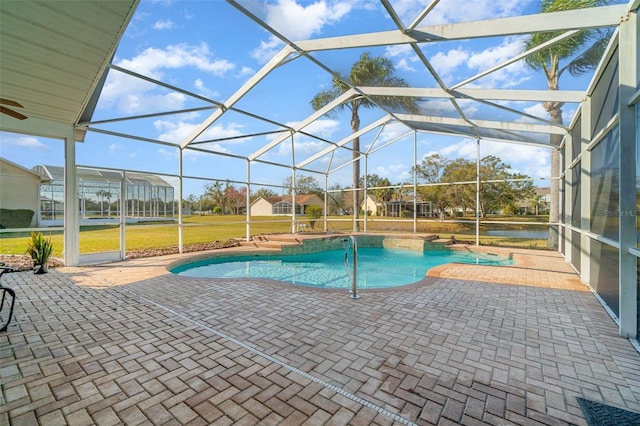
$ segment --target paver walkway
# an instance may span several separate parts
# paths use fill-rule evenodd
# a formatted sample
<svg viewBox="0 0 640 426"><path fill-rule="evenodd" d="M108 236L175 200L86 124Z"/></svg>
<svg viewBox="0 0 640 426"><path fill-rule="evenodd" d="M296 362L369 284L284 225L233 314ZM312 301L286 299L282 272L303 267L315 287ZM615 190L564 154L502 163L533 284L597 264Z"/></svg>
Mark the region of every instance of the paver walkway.
<svg viewBox="0 0 640 426"><path fill-rule="evenodd" d="M383 291L362 291L360 300L351 300L344 291L323 291L258 280L219 280L179 277L166 272L165 265L181 256L133 260L99 267L59 268L39 277L27 272L6 274L2 281L19 293L15 321L0 337L0 424L25 425L205 424L378 425L399 424L515 424L530 425L587 424L576 397L640 412L640 356L628 340L617 336L617 327L594 297L557 253L516 250L517 267L493 268L473 265L440 267L419 284Z"/></svg>

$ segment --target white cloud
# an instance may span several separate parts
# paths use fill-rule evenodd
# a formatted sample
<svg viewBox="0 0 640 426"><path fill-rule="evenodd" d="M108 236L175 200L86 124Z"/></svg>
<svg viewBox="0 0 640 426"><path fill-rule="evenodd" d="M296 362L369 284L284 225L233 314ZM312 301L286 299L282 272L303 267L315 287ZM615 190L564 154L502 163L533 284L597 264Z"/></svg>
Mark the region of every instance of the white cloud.
<svg viewBox="0 0 640 426"><path fill-rule="evenodd" d="M393 45L385 47L385 56L392 59L396 59L396 63L394 65L396 69L401 70L413 72L417 70L411 64L419 62L420 60L412 48L408 45ZM422 68L422 65L419 66Z"/></svg>
<svg viewBox="0 0 640 426"><path fill-rule="evenodd" d="M260 63L266 63L280 51L284 45L280 40L273 36L267 41L260 41L260 46L251 51L250 56Z"/></svg>
<svg viewBox="0 0 640 426"><path fill-rule="evenodd" d="M545 119L549 120L549 115L544 108L542 103L537 103L532 106L524 108L524 112L531 115ZM518 121L527 122L536 122L525 117Z"/></svg>
<svg viewBox="0 0 640 426"><path fill-rule="evenodd" d="M442 52L438 52L433 56L429 60L431 64L436 70L441 77L448 75L455 69L462 64L466 62L469 57L469 53L460 47L450 50L446 53Z"/></svg>
<svg viewBox="0 0 640 426"><path fill-rule="evenodd" d="M116 65L155 79L162 80L168 70L177 70L187 68L193 68L217 76L223 76L235 68L234 64L224 59L214 59L206 43L198 45L190 45L186 44L170 45L166 49L148 48L133 58L117 61ZM161 109L178 109L182 108L187 99L186 95L172 92L168 93L154 84L116 71L110 71L100 98L100 108L107 108L116 106L118 111L130 114L149 112Z"/></svg>
<svg viewBox="0 0 640 426"><path fill-rule="evenodd" d="M333 119L318 119L308 125L304 129L305 132L309 133L326 138L332 137L334 133L340 126L340 121ZM292 127L297 125L299 122L290 122L286 124Z"/></svg>
<svg viewBox="0 0 640 426"><path fill-rule="evenodd" d="M526 38L518 36L519 37L507 37L500 45L490 47L481 51L471 53L467 63L468 68L476 72L481 72L487 70L516 56L524 50L524 45ZM466 87L476 87L493 88L498 87L505 88L516 87L531 78L531 70L528 69L522 60L499 69L467 85Z"/></svg>
<svg viewBox="0 0 640 426"><path fill-rule="evenodd" d="M473 68L481 70L489 68L513 57L522 52L526 41L526 37L517 36L519 37L507 37L500 45L488 48L482 51L473 53L468 62L469 68Z"/></svg>
<svg viewBox="0 0 640 426"><path fill-rule="evenodd" d="M109 145L109 153L112 154L118 153L124 149L124 146L120 144L117 144L113 143Z"/></svg>
<svg viewBox="0 0 640 426"><path fill-rule="evenodd" d="M266 10L266 22L289 39L294 41L304 40L315 34L320 33L323 27L340 21L351 9L351 4L348 2L328 2L323 0L312 3L307 6L297 4L295 0L280 0L275 4L268 4Z"/></svg>
<svg viewBox="0 0 640 426"><path fill-rule="evenodd" d="M294 0L280 0L273 4L267 4L265 22L290 40L297 41L309 39L312 35L320 33L324 26L333 24L339 21L351 11L352 3L345 1L330 2L323 0L317 1L306 6L300 5ZM283 46L282 42L273 36L266 41L261 41L260 46L251 51L251 56L260 63L265 63L275 55Z"/></svg>
<svg viewBox="0 0 640 426"><path fill-rule="evenodd" d="M219 92L210 89L206 87L203 81L199 78L194 81L194 87L197 89L198 93L206 97L213 98L215 98L219 96Z"/></svg>
<svg viewBox="0 0 640 426"><path fill-rule="evenodd" d="M395 64L395 68L399 70L409 71L412 72L416 71L416 68L413 67L409 64L410 60L409 58L402 58Z"/></svg>
<svg viewBox="0 0 640 426"><path fill-rule="evenodd" d="M242 78L253 75L255 74L255 70L249 67L243 66L237 76L238 78Z"/></svg>
<svg viewBox="0 0 640 426"><path fill-rule="evenodd" d="M429 115L450 117L459 118L459 115L456 109L449 99L438 99L436 100L432 100L419 102L420 113L424 115ZM478 110L478 104L471 100L461 99L456 101L457 103L467 117L473 117Z"/></svg>
<svg viewBox="0 0 640 426"><path fill-rule="evenodd" d="M168 19L164 20L159 20L154 23L152 27L156 30L169 30L173 28L174 27L174 23L171 19Z"/></svg>
<svg viewBox="0 0 640 426"><path fill-rule="evenodd" d="M320 119L311 123L302 130L307 133L312 134L327 139L331 139L333 135L340 125L339 121L332 119ZM316 153L329 146L324 142L318 140L301 134L296 134L294 137L295 150L297 155L302 154L311 155ZM278 145L274 151L275 155L282 156L291 156L291 143L289 138ZM265 139L272 141L281 135L270 135ZM285 124L291 127L295 127L299 122L289 122ZM297 157L297 161L301 161L305 158Z"/></svg>
<svg viewBox="0 0 640 426"><path fill-rule="evenodd" d="M49 152L50 150L49 146L41 142L38 138L30 136L3 134L1 140L3 149L8 151L13 148L26 149L32 151L36 151L44 153Z"/></svg>
<svg viewBox="0 0 640 426"><path fill-rule="evenodd" d="M446 51L440 51L433 55L429 60L443 80L448 83L454 83L456 79L461 81L465 79L459 76L464 75L470 77L487 70L516 56L522 52L525 40L523 37L507 37L498 46L491 46L482 50L476 51L464 49L460 46ZM521 60L499 69L481 78L468 83L463 87L504 88L516 87L531 78L531 72Z"/></svg>
<svg viewBox="0 0 640 426"><path fill-rule="evenodd" d="M162 70L167 69L177 69L190 67L213 74L217 76L222 76L235 68L235 65L224 59L214 60L207 44L193 45L184 43L180 44L167 46L165 50L151 47L146 49L141 53L132 59L126 59L118 61L117 65L134 71L153 78L158 78L162 76Z"/></svg>
<svg viewBox="0 0 640 426"><path fill-rule="evenodd" d="M439 3L418 26L446 23L461 22L475 20L481 20L493 18L511 16L525 9L530 4L535 0L474 0L472 5L466 0L447 0ZM398 0L393 3L394 8L402 19L405 25L409 25L433 0Z"/></svg>
<svg viewBox="0 0 640 426"><path fill-rule="evenodd" d="M545 177L549 176L549 171L550 151L546 148L490 141L480 141L480 156L483 157L490 155L496 156L511 167L513 172L523 173L533 178ZM437 152L451 159L462 158L473 161L476 161L476 144L475 140L464 139L456 143L449 145Z"/></svg>
<svg viewBox="0 0 640 426"><path fill-rule="evenodd" d="M395 122L385 126L383 130L379 136L375 146L379 146L378 147L386 143L403 135L405 135L411 130L404 124L399 122ZM408 137L412 135L407 135Z"/></svg>
<svg viewBox="0 0 640 426"><path fill-rule="evenodd" d="M550 119L549 113L545 109L542 103L537 103L532 106L524 108L524 112L528 114L548 120ZM570 108L564 107L562 110L562 115L563 123L566 125L570 124L576 112L575 107ZM537 121L525 117L517 121L532 123Z"/></svg>
<svg viewBox="0 0 640 426"><path fill-rule="evenodd" d="M310 156L320 151L328 146L326 143L304 136L297 136L294 140L294 145L297 161L301 161L303 159L299 155ZM275 154L279 156L290 157L292 150L290 139L278 144Z"/></svg>
<svg viewBox="0 0 640 426"><path fill-rule="evenodd" d="M387 178L393 184L410 181L414 178L411 172L411 166L406 165L401 163L391 165L381 166L376 166L370 174L376 174L381 177Z"/></svg>
<svg viewBox="0 0 640 426"><path fill-rule="evenodd" d="M154 127L161 133L156 137L161 140L177 144L186 139L200 124L183 121L155 120ZM207 140L220 139L242 135L242 131L243 125L236 123L228 123L211 126L195 140L199 141ZM229 150L222 145L238 144L250 138L243 139L238 139L200 145L202 147L210 150L212 149L219 152L229 152ZM191 155L196 153L192 151L188 151Z"/></svg>
<svg viewBox="0 0 640 426"><path fill-rule="evenodd" d="M477 51L467 47L459 46L436 52L428 59L442 80L449 84L464 80L460 75L472 76L517 55L522 52L525 36L507 37L500 45ZM531 1L508 1L478 0L469 8L467 2L462 0L453 0L439 3L429 14L421 25L427 25L491 19L519 14ZM464 87L480 87L488 88L501 87L505 88L514 87L529 79L530 72L521 61L492 73ZM393 58L395 67L399 70L409 71L424 70L423 66L414 64L420 60L413 50L406 46L386 47L386 56ZM394 3L394 7L407 25L425 8L430 1L402 0Z"/></svg>

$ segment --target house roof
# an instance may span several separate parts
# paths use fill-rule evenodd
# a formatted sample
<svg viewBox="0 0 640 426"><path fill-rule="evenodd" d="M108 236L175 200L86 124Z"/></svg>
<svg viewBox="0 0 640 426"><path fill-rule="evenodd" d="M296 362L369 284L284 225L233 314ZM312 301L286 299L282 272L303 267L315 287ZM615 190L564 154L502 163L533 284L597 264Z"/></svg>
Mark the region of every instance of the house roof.
<svg viewBox="0 0 640 426"><path fill-rule="evenodd" d="M96 169L78 168L77 172L77 176L80 182L89 182L120 183L123 174L119 171ZM173 186L159 176L152 174L132 172L126 172L126 176L125 183L133 185L161 187L172 188ZM42 165L38 165L33 168L33 172L49 180L57 180L62 182L64 178L64 167L60 166Z"/></svg>
<svg viewBox="0 0 640 426"><path fill-rule="evenodd" d="M269 203L269 204L273 205L279 202L287 202L292 203L292 196L273 196L271 197L261 197L255 200L252 204L256 203L258 200L263 199ZM305 205L315 198L316 199L321 201L320 197L315 194L300 194L295 197L296 204Z"/></svg>
<svg viewBox="0 0 640 426"><path fill-rule="evenodd" d="M5 164L13 167L17 169L21 172L25 174L33 175L33 176L38 178L43 182L49 181L48 180L48 179L41 175L20 165L0 157L0 169L4 169L5 168Z"/></svg>

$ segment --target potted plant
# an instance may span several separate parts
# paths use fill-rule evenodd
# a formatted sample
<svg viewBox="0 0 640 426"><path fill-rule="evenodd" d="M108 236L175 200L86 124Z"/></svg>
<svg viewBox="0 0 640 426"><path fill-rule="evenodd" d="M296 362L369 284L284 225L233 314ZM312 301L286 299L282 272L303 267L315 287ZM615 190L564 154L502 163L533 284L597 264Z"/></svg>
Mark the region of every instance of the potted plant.
<svg viewBox="0 0 640 426"><path fill-rule="evenodd" d="M48 260L52 253L53 247L51 237L45 238L41 232L36 233L32 231L30 240L28 242L27 254L30 255L34 263L34 274L43 274L48 272Z"/></svg>

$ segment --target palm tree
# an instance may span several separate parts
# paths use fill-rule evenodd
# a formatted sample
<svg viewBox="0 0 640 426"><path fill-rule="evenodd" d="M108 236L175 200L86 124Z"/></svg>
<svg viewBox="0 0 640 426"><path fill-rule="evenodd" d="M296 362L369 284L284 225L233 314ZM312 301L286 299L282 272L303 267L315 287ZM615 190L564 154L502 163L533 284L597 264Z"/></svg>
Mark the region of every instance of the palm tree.
<svg viewBox="0 0 640 426"><path fill-rule="evenodd" d="M363 53L359 59L353 65L347 78L334 75L332 79L332 87L317 94L311 101L312 108L316 111L320 109L354 86L407 87L408 83L403 79L395 76L395 70L391 61L383 57L372 57L367 53ZM354 134L360 129L359 107L369 108L379 106L395 109L402 109L412 112L417 110L415 98L405 97L383 96L385 97L356 97L337 107L338 111L347 108L351 111L351 128ZM359 231L358 215L359 217L360 196L359 192L360 182L360 140L357 136L352 142L353 160L353 175L354 231Z"/></svg>
<svg viewBox="0 0 640 426"><path fill-rule="evenodd" d="M110 213L110 202L111 194L108 190L101 189L96 192L96 194L99 198L100 204L100 215L103 216L103 202L105 198L108 200L109 211Z"/></svg>
<svg viewBox="0 0 640 426"><path fill-rule="evenodd" d="M526 57L525 61L528 66L535 70L542 70L545 74L549 90L559 90L559 79L565 71L575 76L583 74L597 66L602 56L611 35L611 30L581 31L571 37ZM599 6L608 3L606 0L542 0L541 12L545 13ZM559 153L557 149L552 149L551 160L551 173L550 192L551 202L549 216L549 223L557 223L559 212L559 181L552 178L559 175ZM562 124L562 102L544 102L543 106L550 116L550 122ZM525 47L528 50L541 44L559 35L559 31L548 33L537 33L531 36ZM556 226L550 226L548 246L554 249L558 248L558 230ZM550 135L550 142L552 146L559 147L562 135Z"/></svg>

